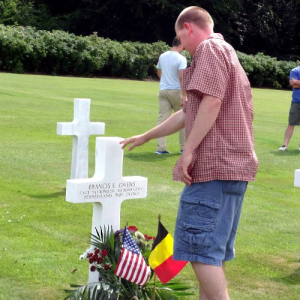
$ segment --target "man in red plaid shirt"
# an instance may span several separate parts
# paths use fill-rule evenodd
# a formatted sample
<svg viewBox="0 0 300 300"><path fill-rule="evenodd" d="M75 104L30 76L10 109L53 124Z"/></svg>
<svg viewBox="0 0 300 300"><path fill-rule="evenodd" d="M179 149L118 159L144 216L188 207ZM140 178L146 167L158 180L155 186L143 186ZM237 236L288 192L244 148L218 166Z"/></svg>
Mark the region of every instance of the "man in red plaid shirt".
<svg viewBox="0 0 300 300"><path fill-rule="evenodd" d="M189 7L182 11L175 24L175 31L183 46L193 57L192 65L183 72L183 84L187 94L187 100L182 110L174 114L164 123L141 135L129 138L122 142L124 147L130 143L129 151L152 139L171 134L185 127L187 141L182 156L178 161L174 169L174 180L181 181L186 184L181 196L179 205L174 238L174 259L190 261L192 265L200 285L200 300L229 300L225 276L225 261L233 259L235 255L234 244L245 192L248 181L254 181L258 164L254 148L253 128L252 124L253 118L252 93L248 79L238 60L235 50L223 39L222 35L213 32L213 20L207 11L198 7Z"/></svg>

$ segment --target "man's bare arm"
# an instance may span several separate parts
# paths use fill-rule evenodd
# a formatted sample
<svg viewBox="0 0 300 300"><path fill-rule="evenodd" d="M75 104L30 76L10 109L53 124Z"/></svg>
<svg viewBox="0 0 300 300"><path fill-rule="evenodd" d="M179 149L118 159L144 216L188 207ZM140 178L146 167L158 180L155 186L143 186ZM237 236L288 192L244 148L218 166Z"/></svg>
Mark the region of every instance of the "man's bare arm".
<svg viewBox="0 0 300 300"><path fill-rule="evenodd" d="M181 89L182 97L182 105L183 105L187 98L185 89L183 87L183 70L179 70L178 72L180 85Z"/></svg>
<svg viewBox="0 0 300 300"><path fill-rule="evenodd" d="M300 80L299 80L292 78L291 77L290 84L293 88L300 88Z"/></svg>
<svg viewBox="0 0 300 300"><path fill-rule="evenodd" d="M136 147L140 146L153 139L154 139L172 134L184 128L184 113L181 109L175 113L169 118L159 125L144 133L140 135L135 136L128 138L121 142L119 143L122 144L122 149L124 149L127 145L131 144L128 149L129 151L135 148Z"/></svg>
<svg viewBox="0 0 300 300"><path fill-rule="evenodd" d="M161 69L157 69L157 75L160 79L162 75L162 70Z"/></svg>

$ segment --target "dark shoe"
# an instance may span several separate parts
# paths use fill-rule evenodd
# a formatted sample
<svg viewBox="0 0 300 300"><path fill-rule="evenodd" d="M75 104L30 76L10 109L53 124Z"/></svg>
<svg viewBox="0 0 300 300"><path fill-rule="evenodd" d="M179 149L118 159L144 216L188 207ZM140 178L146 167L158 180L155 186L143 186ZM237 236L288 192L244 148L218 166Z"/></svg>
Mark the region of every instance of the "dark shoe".
<svg viewBox="0 0 300 300"><path fill-rule="evenodd" d="M155 153L160 155L165 154L170 154L172 153L167 150L163 150L165 151L156 151Z"/></svg>

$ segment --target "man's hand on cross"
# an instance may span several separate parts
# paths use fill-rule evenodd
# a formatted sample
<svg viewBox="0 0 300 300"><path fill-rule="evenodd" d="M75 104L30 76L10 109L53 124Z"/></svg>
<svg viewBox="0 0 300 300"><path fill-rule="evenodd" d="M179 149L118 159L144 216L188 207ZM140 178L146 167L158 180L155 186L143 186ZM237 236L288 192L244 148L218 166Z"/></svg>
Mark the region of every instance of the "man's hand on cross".
<svg viewBox="0 0 300 300"><path fill-rule="evenodd" d="M130 151L136 147L140 146L148 142L148 139L146 138L146 134L142 134L140 135L135 136L128 138L127 138L120 142L121 146L122 144L122 149L124 149L127 145L131 144L128 149Z"/></svg>

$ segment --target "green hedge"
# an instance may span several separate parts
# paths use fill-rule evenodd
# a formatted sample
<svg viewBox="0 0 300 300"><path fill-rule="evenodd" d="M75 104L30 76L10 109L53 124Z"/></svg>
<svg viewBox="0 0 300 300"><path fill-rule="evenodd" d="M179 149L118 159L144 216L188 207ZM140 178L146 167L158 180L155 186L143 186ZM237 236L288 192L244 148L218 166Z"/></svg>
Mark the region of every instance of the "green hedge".
<svg viewBox="0 0 300 300"><path fill-rule="evenodd" d="M9 71L17 73L30 72L35 72L51 74L86 76L93 75L116 76L120 77L141 79L150 76L155 76L155 65L160 54L170 48L165 43L161 42L150 44L123 42L121 43L93 35L85 37L67 33L63 31L50 31L36 30L31 27L9 26L0 25L0 70Z"/></svg>
<svg viewBox="0 0 300 300"><path fill-rule="evenodd" d="M8 26L0 25L0 70L18 73L29 72L34 72L52 74L83 76L110 76L139 79L156 76L156 70L155 66L158 60L160 54L169 49L168 45L161 41L150 44L135 42L119 42L99 37L95 34L87 37L78 36L62 31L52 31L36 30L32 27L12 26ZM296 66L300 65L300 61L295 62L281 61L277 61L277 59L259 53L256 55L247 55L238 51L238 56L249 78L253 87L286 88L289 86L289 71ZM191 58L185 51L184 54L190 63Z"/></svg>
<svg viewBox="0 0 300 300"><path fill-rule="evenodd" d="M293 62L291 61L279 61L275 58L259 53L255 55L247 55L238 51L237 53L240 61L245 71L248 76L252 86L256 87L281 88L289 88L289 74L292 69L300 65L300 61Z"/></svg>

